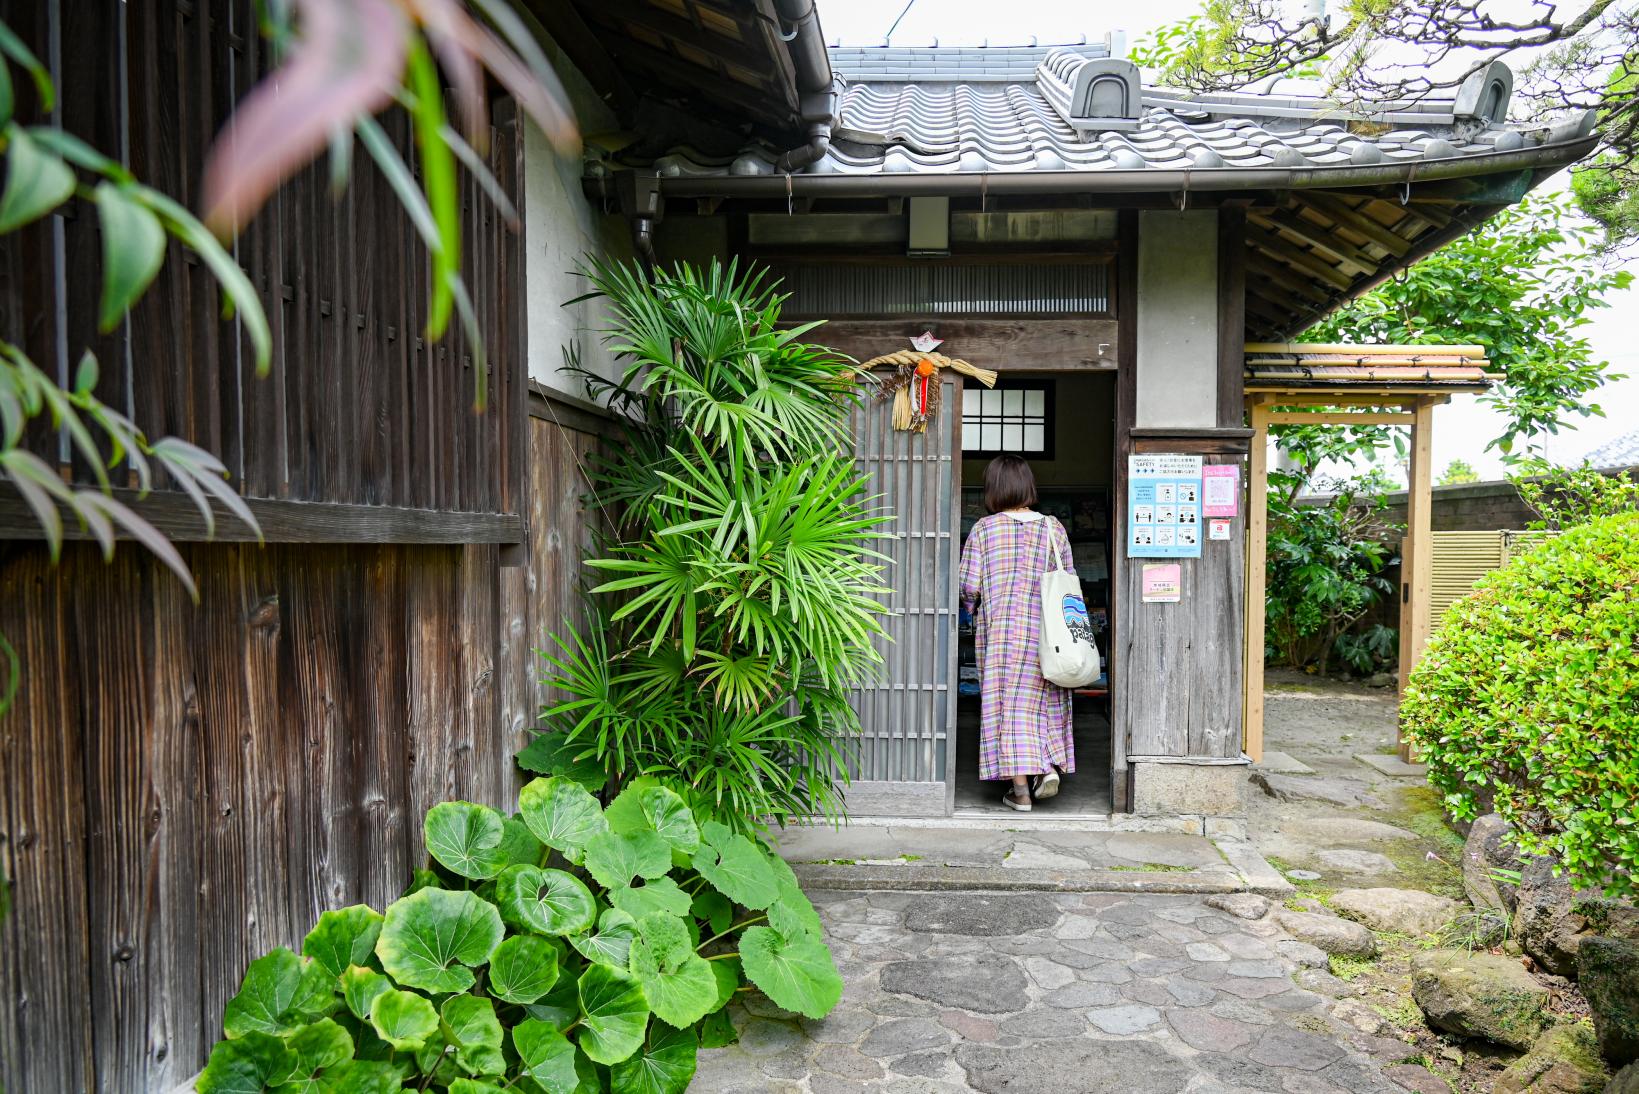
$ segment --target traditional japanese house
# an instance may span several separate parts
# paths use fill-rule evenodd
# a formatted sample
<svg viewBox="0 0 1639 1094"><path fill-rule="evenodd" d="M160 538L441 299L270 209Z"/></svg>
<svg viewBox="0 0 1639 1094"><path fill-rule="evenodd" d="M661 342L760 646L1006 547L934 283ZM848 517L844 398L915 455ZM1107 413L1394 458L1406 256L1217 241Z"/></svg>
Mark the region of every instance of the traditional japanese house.
<svg viewBox="0 0 1639 1094"><path fill-rule="evenodd" d="M1246 91L1198 94L1147 85L1142 71L1101 44L1062 47L792 48L780 142L761 98L729 129L711 99L733 81L735 50L698 27L667 51L651 42L666 20L649 6L586 3L564 9L559 25L583 18L601 31L564 40L585 72L611 71L692 112L689 125L646 129L639 143L590 146L583 181L589 199L628 218L637 251L657 261L733 256L769 264L784 278L792 318L829 320L813 337L864 361L905 350L926 331L944 355L1000 374L993 389L947 368L936 373L944 396L921 433L895 429L886 404L859 413L854 448L899 520L887 675L858 698L865 734L848 802L855 814L948 815L991 805L975 776L974 678L960 627L954 572L964 528L982 513L976 490L987 458L1004 450L1026 455L1044 489L1042 503L1069 527L1108 675L1077 698L1078 775L1057 812L1094 818L1122 811L1187 818L1205 828L1239 812L1246 764L1243 715L1247 630L1246 343L1285 344L1318 318L1484 220L1590 149L1592 116L1530 127L1506 123L1513 76L1499 63L1472 74L1453 94L1343 107L1305 81L1268 80ZM813 7L799 0L777 6L787 28L811 28Z"/></svg>

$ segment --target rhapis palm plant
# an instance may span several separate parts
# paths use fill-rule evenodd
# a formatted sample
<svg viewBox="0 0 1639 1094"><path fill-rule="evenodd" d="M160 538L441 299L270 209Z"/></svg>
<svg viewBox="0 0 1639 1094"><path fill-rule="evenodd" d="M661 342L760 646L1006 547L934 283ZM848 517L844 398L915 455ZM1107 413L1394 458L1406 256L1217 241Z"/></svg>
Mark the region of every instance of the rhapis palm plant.
<svg viewBox="0 0 1639 1094"><path fill-rule="evenodd" d="M859 369L841 356L801 340L816 324L780 329L781 297L763 276L716 264L647 273L639 265L595 264L583 270L597 295L608 299L613 321L602 337L625 366L618 382L582 374L630 423L627 437L593 472L593 502L603 507L610 532L590 566L605 579L589 591L588 631L558 637L547 682L567 696L543 713L549 729L519 759L529 768L559 774L573 766L589 784L652 774L693 789L696 805L743 829L801 814L837 815L847 741L859 728L845 695L881 662L872 638L880 633L883 555L871 548L889 518L872 506L865 481L847 459L847 415L859 391Z"/></svg>

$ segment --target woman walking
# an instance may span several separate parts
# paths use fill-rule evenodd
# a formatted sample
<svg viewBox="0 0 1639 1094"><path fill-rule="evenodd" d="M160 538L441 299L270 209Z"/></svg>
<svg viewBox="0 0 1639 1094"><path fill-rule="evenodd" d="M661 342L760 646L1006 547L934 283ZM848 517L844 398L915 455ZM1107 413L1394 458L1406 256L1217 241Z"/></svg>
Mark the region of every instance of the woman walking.
<svg viewBox="0 0 1639 1094"><path fill-rule="evenodd" d="M1051 684L1042 674L1039 656L1041 621L1040 579L1054 563L1071 569L1072 555L1067 535L1059 521L1031 508L1038 501L1034 477L1026 460L1014 454L992 459L985 472L984 500L989 514L976 523L963 548L960 565L961 604L975 621L976 649L982 692L980 778L1012 781L1002 803L1016 811L1030 811L1032 801L1049 799L1058 793L1060 776L1074 771L1072 696L1070 690Z"/></svg>

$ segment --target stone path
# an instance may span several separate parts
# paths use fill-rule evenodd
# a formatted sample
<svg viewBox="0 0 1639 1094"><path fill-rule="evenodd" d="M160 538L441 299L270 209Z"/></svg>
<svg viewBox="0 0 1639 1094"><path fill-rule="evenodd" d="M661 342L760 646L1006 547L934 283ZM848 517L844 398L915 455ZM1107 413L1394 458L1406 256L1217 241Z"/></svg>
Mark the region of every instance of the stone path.
<svg viewBox="0 0 1639 1094"><path fill-rule="evenodd" d="M841 1005L820 1023L785 1014L755 994L734 1009L740 1044L702 1053L694 1089L732 1094L875 1090L922 1094L968 1090L1043 1094L1231 1094L1245 1090L1319 1094L1397 1092L1403 1089L1382 1075L1409 1054L1402 1041L1360 1032L1351 1022L1364 1008L1349 985L1331 976L1318 949L1284 939L1271 920L1248 921L1208 903L1262 902L1244 894L1230 898L1110 893L872 892L814 892L847 987Z"/></svg>

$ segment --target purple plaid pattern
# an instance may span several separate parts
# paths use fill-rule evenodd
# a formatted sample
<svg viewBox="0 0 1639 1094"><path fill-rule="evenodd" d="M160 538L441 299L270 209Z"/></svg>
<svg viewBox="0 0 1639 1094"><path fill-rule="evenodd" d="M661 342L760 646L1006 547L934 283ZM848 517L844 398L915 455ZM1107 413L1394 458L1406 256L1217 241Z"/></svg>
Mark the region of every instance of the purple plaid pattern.
<svg viewBox="0 0 1639 1094"><path fill-rule="evenodd" d="M1049 762L1065 772L1074 771L1072 692L1050 683L1041 675L1039 653L1041 616L1040 578L1047 566L1050 543L1066 568L1072 568L1071 548L1062 525L1052 516L1026 523L1000 513L978 520L963 548L960 566L961 603L975 619L977 658L982 680L980 777L986 781L1046 772Z"/></svg>

